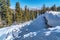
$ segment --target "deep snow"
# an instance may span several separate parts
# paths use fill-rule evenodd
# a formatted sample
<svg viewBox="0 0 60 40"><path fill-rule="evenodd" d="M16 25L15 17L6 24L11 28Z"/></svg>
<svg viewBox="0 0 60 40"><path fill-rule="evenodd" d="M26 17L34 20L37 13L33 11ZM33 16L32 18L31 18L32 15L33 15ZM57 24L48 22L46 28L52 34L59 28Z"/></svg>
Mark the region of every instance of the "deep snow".
<svg viewBox="0 0 60 40"><path fill-rule="evenodd" d="M51 26L60 26L60 12L50 11L48 12L47 13L46 11L45 16L48 21L48 24Z"/></svg>
<svg viewBox="0 0 60 40"><path fill-rule="evenodd" d="M9 40L13 39L12 32L16 34L13 34L17 37L19 35L17 35L20 30L20 28L21 28L30 24L32 21L28 21L30 22L26 22L21 24L21 23L16 25L12 25L8 27L4 28L1 28L0 31L0 40Z"/></svg>
<svg viewBox="0 0 60 40"><path fill-rule="evenodd" d="M22 24L17 25L13 25L10 27L0 29L0 34L1 32L0 36L0 40L60 40L60 15L59 17L60 13L60 12L50 11L48 12L47 12L44 14L38 16L37 19L36 19L32 21L27 22ZM48 25L52 26L52 28L45 28L48 26L46 26L44 17L47 18L45 19L49 21L48 22L47 21Z"/></svg>

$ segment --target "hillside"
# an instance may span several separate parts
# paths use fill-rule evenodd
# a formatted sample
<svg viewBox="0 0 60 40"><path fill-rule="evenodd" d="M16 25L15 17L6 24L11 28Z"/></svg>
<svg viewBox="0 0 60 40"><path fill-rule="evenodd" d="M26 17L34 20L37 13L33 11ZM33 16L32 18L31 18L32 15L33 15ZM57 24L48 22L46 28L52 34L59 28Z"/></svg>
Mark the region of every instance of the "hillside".
<svg viewBox="0 0 60 40"><path fill-rule="evenodd" d="M60 17L59 17L60 13L57 12L51 11L45 13L45 14L40 15L35 20L24 23L23 24L19 24L19 25L13 25L11 27L8 27L8 28L1 28L0 31L1 34L0 34L0 38L1 40L60 40L60 35L59 34L60 34ZM53 26L50 29L47 25ZM48 28L46 28L47 26ZM46 20L45 20L46 17ZM46 21L46 20L48 20ZM47 24L46 23L47 23Z"/></svg>

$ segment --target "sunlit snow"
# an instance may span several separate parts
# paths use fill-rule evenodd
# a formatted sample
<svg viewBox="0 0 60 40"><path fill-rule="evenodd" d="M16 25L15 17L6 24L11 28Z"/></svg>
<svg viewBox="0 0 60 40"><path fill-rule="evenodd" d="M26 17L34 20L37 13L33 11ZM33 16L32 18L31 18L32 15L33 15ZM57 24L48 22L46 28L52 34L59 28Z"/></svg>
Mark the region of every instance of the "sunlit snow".
<svg viewBox="0 0 60 40"><path fill-rule="evenodd" d="M35 20L26 22L21 24L21 23L17 25L16 23L16 25L12 25L8 27L4 28L1 28L0 31L0 40L60 40L60 12L51 11L47 11L46 13L38 16ZM45 17L47 21L47 24L51 26L53 27L51 28L46 28L47 26L45 23L46 22L44 18Z"/></svg>

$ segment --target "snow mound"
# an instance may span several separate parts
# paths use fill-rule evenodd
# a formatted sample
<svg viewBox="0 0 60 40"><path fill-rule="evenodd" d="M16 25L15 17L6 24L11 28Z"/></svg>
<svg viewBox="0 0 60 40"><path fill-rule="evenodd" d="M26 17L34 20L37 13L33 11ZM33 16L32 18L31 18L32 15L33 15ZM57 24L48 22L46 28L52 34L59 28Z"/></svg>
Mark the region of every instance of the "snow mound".
<svg viewBox="0 0 60 40"><path fill-rule="evenodd" d="M37 31L42 29L46 27L44 16L44 14L39 16L38 15L37 19L34 20L28 27L29 30L33 31Z"/></svg>
<svg viewBox="0 0 60 40"><path fill-rule="evenodd" d="M54 15L60 14L60 12L54 11L48 11L45 13L52 13Z"/></svg>
<svg viewBox="0 0 60 40"><path fill-rule="evenodd" d="M48 12L47 13L46 11L45 16L48 21L48 24L51 26L60 26L60 12L50 11Z"/></svg>

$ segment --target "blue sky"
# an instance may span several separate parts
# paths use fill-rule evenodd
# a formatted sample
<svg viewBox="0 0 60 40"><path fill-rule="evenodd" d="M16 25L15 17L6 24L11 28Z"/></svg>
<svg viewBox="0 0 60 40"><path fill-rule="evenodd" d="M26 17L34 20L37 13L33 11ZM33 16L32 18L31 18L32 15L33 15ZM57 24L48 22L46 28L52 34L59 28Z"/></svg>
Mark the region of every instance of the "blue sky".
<svg viewBox="0 0 60 40"><path fill-rule="evenodd" d="M14 0L10 0L11 6L10 6L13 10L15 7L15 5L17 1L21 2L20 3L21 8L24 8L25 5L29 6L27 7L30 8L35 8L40 9L42 6L44 4L49 7L50 7L55 4L57 5L55 6L60 6L60 0Z"/></svg>

